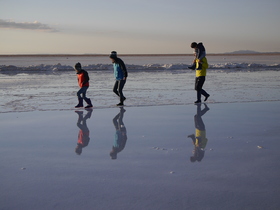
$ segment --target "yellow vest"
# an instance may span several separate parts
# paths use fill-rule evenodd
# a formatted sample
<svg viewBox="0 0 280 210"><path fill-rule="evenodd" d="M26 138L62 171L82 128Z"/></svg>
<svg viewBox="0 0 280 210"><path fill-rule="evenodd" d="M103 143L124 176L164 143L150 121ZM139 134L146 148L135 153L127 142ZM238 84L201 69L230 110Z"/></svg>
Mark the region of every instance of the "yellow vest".
<svg viewBox="0 0 280 210"><path fill-rule="evenodd" d="M206 70L208 67L208 63L206 57L205 57L201 59L202 65L202 69L200 70L196 70L196 77L202 76L206 76ZM199 68L199 63L198 61L200 60L196 59L196 68Z"/></svg>
<svg viewBox="0 0 280 210"><path fill-rule="evenodd" d="M206 137L206 131L202 130L196 129L196 139L195 146L198 147L205 149L204 148L206 147L208 140Z"/></svg>

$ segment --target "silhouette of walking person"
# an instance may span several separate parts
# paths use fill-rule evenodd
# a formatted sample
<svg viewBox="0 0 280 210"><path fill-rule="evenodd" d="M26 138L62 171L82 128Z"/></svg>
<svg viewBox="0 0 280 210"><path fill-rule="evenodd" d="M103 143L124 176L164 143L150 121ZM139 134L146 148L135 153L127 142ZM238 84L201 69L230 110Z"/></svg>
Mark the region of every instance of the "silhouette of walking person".
<svg viewBox="0 0 280 210"><path fill-rule="evenodd" d="M123 120L124 114L126 110L122 107L121 106L120 111L113 119L113 123L116 130L115 135L114 143L112 149L110 153L111 159L117 159L117 154L122 151L125 147L127 140L127 133L126 128L123 122Z"/></svg>
<svg viewBox="0 0 280 210"><path fill-rule="evenodd" d="M86 121L91 117L92 111L90 108L87 112L87 113L84 117L83 115L83 111L75 111L78 115L77 127L80 129L78 135L78 140L77 145L75 149L76 154L81 155L82 151L83 148L87 146L88 146L90 139L89 135L90 133L89 129L88 129Z"/></svg>
<svg viewBox="0 0 280 210"><path fill-rule="evenodd" d="M201 110L201 104L197 104L197 112L195 116L194 117L195 129L195 134L192 134L188 136L188 137L192 139L194 147L193 154L194 155L190 157L190 161L193 162L197 161L199 162L203 159L205 151L205 148L207 144L208 140L206 137L206 132L205 125L202 119L202 116L209 110L210 110L206 104L203 105L205 106L203 110Z"/></svg>

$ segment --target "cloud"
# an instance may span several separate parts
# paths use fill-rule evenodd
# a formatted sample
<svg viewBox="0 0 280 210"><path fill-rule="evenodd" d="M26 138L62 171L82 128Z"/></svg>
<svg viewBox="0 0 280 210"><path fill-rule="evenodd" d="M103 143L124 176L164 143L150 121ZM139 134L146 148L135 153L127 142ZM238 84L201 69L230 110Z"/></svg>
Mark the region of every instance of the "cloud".
<svg viewBox="0 0 280 210"><path fill-rule="evenodd" d="M6 20L0 19L0 28L12 29L16 29L33 30L43 31L52 32L57 32L59 31L51 27L46 24L43 24L37 21L33 22L34 23L26 22L19 23L9 20L8 21Z"/></svg>

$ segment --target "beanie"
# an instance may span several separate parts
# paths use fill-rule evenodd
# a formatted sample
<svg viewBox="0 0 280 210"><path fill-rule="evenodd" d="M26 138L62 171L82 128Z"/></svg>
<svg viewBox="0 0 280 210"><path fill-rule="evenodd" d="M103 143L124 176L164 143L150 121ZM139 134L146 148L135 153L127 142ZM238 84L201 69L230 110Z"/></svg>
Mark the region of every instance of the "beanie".
<svg viewBox="0 0 280 210"><path fill-rule="evenodd" d="M75 69L80 70L82 69L80 68L82 68L80 63L79 62L75 64Z"/></svg>
<svg viewBox="0 0 280 210"><path fill-rule="evenodd" d="M112 51L109 57L115 59L113 58L117 58L117 52L116 51Z"/></svg>

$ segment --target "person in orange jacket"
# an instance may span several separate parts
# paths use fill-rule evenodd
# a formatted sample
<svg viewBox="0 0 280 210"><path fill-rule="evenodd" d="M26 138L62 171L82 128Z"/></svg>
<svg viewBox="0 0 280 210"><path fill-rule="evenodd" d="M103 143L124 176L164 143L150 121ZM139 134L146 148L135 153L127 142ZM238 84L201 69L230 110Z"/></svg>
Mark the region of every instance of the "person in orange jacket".
<svg viewBox="0 0 280 210"><path fill-rule="evenodd" d="M79 62L75 64L75 69L77 73L78 84L80 88L80 89L77 93L78 101L79 101L78 105L75 106L75 108L79 108L83 107L83 101L84 99L87 104L88 105L84 108L91 108L93 107L90 99L86 97L86 93L89 86L89 77L87 71L83 70L80 63Z"/></svg>

